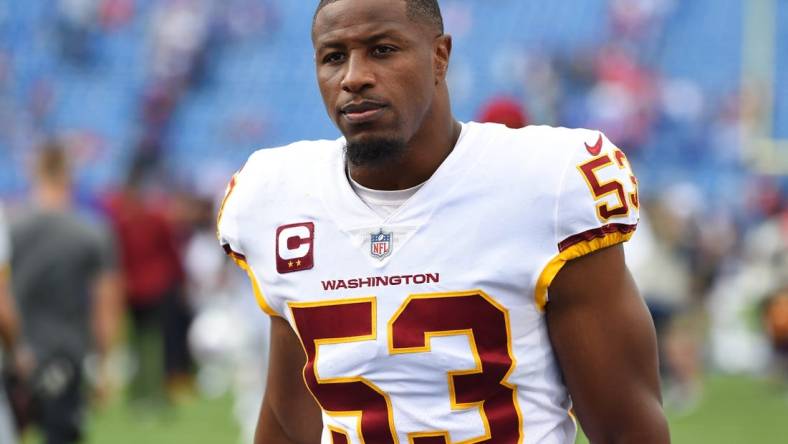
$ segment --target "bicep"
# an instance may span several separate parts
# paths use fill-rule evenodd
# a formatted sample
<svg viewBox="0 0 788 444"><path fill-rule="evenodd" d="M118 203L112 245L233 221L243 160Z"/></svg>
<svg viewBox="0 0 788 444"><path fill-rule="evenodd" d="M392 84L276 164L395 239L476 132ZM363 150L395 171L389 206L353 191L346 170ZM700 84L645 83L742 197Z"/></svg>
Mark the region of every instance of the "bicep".
<svg viewBox="0 0 788 444"><path fill-rule="evenodd" d="M302 375L302 371L306 358L298 338L288 323L280 317L271 317L270 354L267 387L260 414L255 442L259 444L277 443L308 444L320 442L322 427L321 412L313 397L306 387Z"/></svg>
<svg viewBox="0 0 788 444"><path fill-rule="evenodd" d="M658 370L656 338L651 318L624 263L623 247L617 245L567 263L550 286L550 301L545 309L550 337L579 420L592 441L615 442L622 438L627 442L636 437L642 442L667 442L667 428L661 406Z"/></svg>

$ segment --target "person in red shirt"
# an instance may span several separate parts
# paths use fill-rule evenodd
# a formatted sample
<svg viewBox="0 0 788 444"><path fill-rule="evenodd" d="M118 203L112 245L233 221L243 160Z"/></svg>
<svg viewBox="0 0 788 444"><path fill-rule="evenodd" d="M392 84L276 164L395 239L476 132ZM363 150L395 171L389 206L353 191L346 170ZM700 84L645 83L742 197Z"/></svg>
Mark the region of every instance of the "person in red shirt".
<svg viewBox="0 0 788 444"><path fill-rule="evenodd" d="M175 235L169 222L163 213L156 210L146 202L141 192L142 174L134 168L125 187L107 200L107 211L118 240L120 261L123 276L126 300L134 331L132 346L138 360L138 369L132 382L131 400L145 409L151 404L163 404L165 400L163 375L165 354L162 333L165 329L166 303L179 300L184 278L184 273Z"/></svg>

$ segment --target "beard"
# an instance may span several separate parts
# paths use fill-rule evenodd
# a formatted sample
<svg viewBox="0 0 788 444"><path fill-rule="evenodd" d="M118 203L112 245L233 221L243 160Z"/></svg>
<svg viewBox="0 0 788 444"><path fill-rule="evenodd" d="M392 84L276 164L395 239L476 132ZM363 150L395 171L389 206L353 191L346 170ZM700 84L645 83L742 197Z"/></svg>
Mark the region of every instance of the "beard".
<svg viewBox="0 0 788 444"><path fill-rule="evenodd" d="M347 161L355 167L360 167L379 168L396 162L402 158L406 152L407 146L404 141L392 138L374 138L376 139L354 141L346 143L345 152Z"/></svg>

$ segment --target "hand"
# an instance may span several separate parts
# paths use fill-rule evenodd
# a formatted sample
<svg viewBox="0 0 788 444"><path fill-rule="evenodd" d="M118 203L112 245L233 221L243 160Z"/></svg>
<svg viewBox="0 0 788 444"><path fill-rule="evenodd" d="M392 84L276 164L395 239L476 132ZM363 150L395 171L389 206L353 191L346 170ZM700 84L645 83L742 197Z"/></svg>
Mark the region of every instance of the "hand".
<svg viewBox="0 0 788 444"><path fill-rule="evenodd" d="M20 344L12 350L11 359L14 373L20 380L25 381L29 380L36 366L36 357L32 350L26 344Z"/></svg>
<svg viewBox="0 0 788 444"><path fill-rule="evenodd" d="M93 382L91 397L94 405L100 409L106 407L111 397L113 390L112 378L107 359L99 359L99 360L96 370L95 379Z"/></svg>

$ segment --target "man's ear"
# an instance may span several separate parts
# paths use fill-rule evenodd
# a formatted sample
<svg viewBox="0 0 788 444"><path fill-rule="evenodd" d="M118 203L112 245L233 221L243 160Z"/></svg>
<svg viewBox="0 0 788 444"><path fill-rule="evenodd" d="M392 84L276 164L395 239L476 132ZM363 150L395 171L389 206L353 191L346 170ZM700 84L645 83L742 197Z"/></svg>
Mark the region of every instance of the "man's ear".
<svg viewBox="0 0 788 444"><path fill-rule="evenodd" d="M435 43L434 55L435 61L435 73L436 83L445 80L448 70L452 47L452 37L446 33L436 38Z"/></svg>

